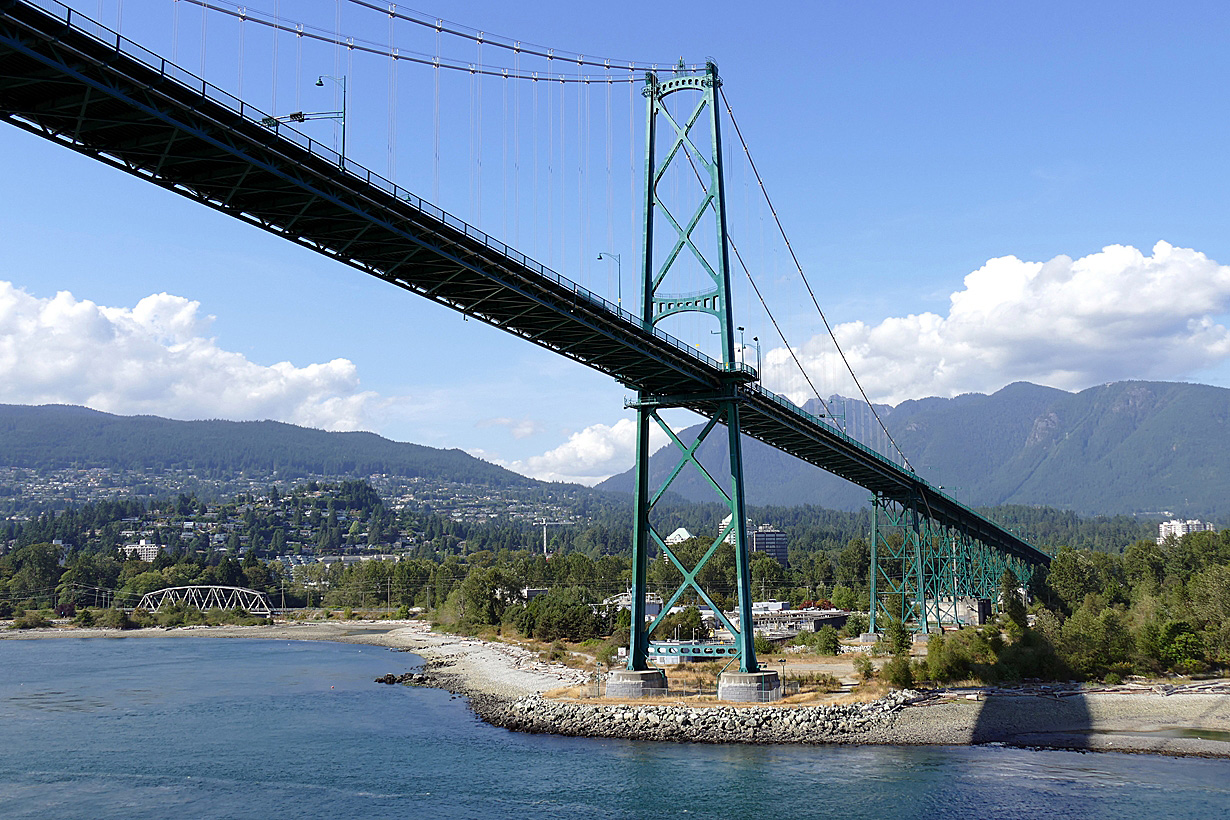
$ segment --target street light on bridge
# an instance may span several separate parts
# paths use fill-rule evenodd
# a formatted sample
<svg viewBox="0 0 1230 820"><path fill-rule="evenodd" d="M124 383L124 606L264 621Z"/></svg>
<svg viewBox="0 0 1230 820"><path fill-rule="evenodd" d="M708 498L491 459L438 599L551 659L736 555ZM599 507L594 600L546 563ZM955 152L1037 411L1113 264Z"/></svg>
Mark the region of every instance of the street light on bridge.
<svg viewBox="0 0 1230 820"><path fill-rule="evenodd" d="M346 134L347 128L346 119L347 97L347 79L345 74L339 77L329 75L320 75L315 84L318 87L325 87L324 79L328 79L339 85L342 91L342 108L340 112L329 112L340 118L342 131L341 138L340 164L344 166L346 151Z"/></svg>
<svg viewBox="0 0 1230 820"><path fill-rule="evenodd" d="M617 304L622 308L622 270L620 254L605 252L600 252L597 258L599 261L613 259L617 262Z"/></svg>

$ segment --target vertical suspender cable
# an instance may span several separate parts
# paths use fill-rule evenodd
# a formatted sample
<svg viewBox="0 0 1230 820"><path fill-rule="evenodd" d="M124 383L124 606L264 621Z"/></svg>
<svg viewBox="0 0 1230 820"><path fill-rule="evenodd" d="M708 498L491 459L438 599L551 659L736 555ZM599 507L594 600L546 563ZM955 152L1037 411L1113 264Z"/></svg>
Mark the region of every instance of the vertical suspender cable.
<svg viewBox="0 0 1230 820"><path fill-rule="evenodd" d="M342 0L336 0L335 4L334 55L334 63L333 76L342 76L341 63ZM338 94L340 90L339 84L333 82L333 97L334 103L332 107L334 111L340 110L340 105L338 101ZM338 149L338 120L333 120L334 149Z"/></svg>
<svg viewBox="0 0 1230 820"><path fill-rule="evenodd" d="M202 7L201 14L201 38L200 61L200 75L203 80L206 74L206 60L207 32L208 10Z"/></svg>
<svg viewBox="0 0 1230 820"><path fill-rule="evenodd" d="M474 179L475 152L474 147L474 126L475 112L474 108L475 88L475 70L472 62L468 90L468 119L467 123L468 151L467 176L469 201L468 206L469 211L467 219L473 223L477 223L474 213L475 208Z"/></svg>
<svg viewBox="0 0 1230 820"><path fill-rule="evenodd" d="M541 222L539 218L539 210L541 201L539 188L540 180L539 158L541 151L541 143L539 131L539 83L536 71L532 83L532 124L531 143L533 150L533 196L534 218L532 223L535 227L535 233L540 235Z"/></svg>
<svg viewBox="0 0 1230 820"><path fill-rule="evenodd" d="M344 78L347 84L352 84L351 81L354 76L354 42L353 38L347 38L347 59L346 72ZM346 123L342 120L342 147L345 148L345 133ZM347 93L344 86L342 92L344 96ZM343 166L346 159L347 158L343 157Z"/></svg>
<svg viewBox="0 0 1230 820"><path fill-rule="evenodd" d="M440 51L440 34L443 23L442 19L436 19L436 25L434 71L433 141L433 202L440 204Z"/></svg>
<svg viewBox="0 0 1230 820"><path fill-rule="evenodd" d="M546 87L547 131L547 169L546 192L547 230L546 240L547 244L548 267L554 267L554 234L553 229L554 211L553 207L554 193L554 124L554 107L551 100L552 86L548 70Z"/></svg>
<svg viewBox="0 0 1230 820"><path fill-rule="evenodd" d="M295 86L295 111L302 111L301 97L303 81L302 68L303 24L296 25L296 66L294 88Z"/></svg>
<svg viewBox="0 0 1230 820"><path fill-rule="evenodd" d="M277 99L278 81L278 77L279 37L280 31L276 30L273 33L272 52L271 93L271 101L270 112L276 115L278 111ZM274 9L275 18L280 22L280 0L275 0Z"/></svg>
<svg viewBox="0 0 1230 820"><path fill-rule="evenodd" d="M613 149L612 94L612 85L609 64L606 70L605 103L605 146L606 176L606 246L612 252L616 252L615 247L613 227L613 182L612 171ZM608 279L607 295L609 300L611 293ZM619 273L619 266L617 265L617 277Z"/></svg>
<svg viewBox="0 0 1230 820"><path fill-rule="evenodd" d="M476 212L475 225L482 228L482 202L483 198L482 181L482 90L483 76L480 72L476 77L476 105L477 109L476 150L477 165L476 170ZM481 73L483 66L482 59L483 33L479 31L477 46L477 53L478 67Z"/></svg>
<svg viewBox="0 0 1230 820"><path fill-rule="evenodd" d="M398 51L395 45L395 36L396 4L389 4L389 47L390 51L389 72L388 153L388 174L391 181L396 181L396 160L397 88L397 67Z"/></svg>
<svg viewBox="0 0 1230 820"><path fill-rule="evenodd" d="M509 139L508 130L508 70L503 68L501 94L502 99L501 140L502 161L501 168L502 198L501 221L501 235L505 242L509 236L508 229L508 177L509 173L508 152L508 143Z"/></svg>
<svg viewBox="0 0 1230 820"><path fill-rule="evenodd" d="M629 174L630 194L629 205L626 209L629 219L629 242L636 242L637 232L636 228L637 212L637 188L635 124L636 120L635 108L634 81L630 81L628 85L629 94L628 99L629 149ZM629 62L629 73L634 70L633 64ZM636 293L640 293L640 285L638 284ZM641 282L639 275L636 281Z"/></svg>
<svg viewBox="0 0 1230 820"><path fill-rule="evenodd" d="M173 7L173 35L172 62L178 64L179 58L178 52L179 48L179 15L180 11L179 0L174 0Z"/></svg>
<svg viewBox="0 0 1230 820"><path fill-rule="evenodd" d="M514 177L513 181L514 217L514 244L520 248L519 222L521 204L519 192L520 149L519 142L520 110L520 84L514 84ZM520 77L520 51L518 46L514 52L514 70L517 76Z"/></svg>
<svg viewBox="0 0 1230 820"><path fill-rule="evenodd" d="M238 11L239 29L237 59L238 97L242 100L244 97L244 60L246 23L246 8L240 7Z"/></svg>
<svg viewBox="0 0 1230 820"><path fill-rule="evenodd" d="M578 195L577 210L579 219L578 232L578 275L584 280L584 272L587 268L584 250L587 244L589 210L585 187L586 181L586 166L588 159L588 128L589 124L588 99L589 82L582 82L577 85L578 97L578 133L580 141L577 153L578 168L577 185Z"/></svg>

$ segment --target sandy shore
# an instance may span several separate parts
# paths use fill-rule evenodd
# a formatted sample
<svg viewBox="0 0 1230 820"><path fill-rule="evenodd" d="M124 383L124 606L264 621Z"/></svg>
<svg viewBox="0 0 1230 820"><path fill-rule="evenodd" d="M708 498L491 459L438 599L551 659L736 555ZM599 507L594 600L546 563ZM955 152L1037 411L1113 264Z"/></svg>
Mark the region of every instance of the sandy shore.
<svg viewBox="0 0 1230 820"><path fill-rule="evenodd" d="M859 743L902 745L960 745L992 743L1026 747L1169 754L1230 758L1230 695L1195 693L1164 694L1150 691L1048 695L1000 693L963 696L926 694L878 711L876 719L849 731L827 731L823 737L808 738L791 731L788 742ZM198 627L120 631L88 628L21 630L0 629L0 640L75 638L179 638L198 637L333 641L383 646L421 655L429 683L469 697L477 713L489 719L506 712L511 703L533 704L541 693L590 682L593 674L540 660L536 654L515 646L432 632L424 621L380 622L348 621L292 623L250 627ZM583 702L601 736L658 737L635 728L613 732L603 716L629 707L591 699ZM781 718L789 726L791 712L800 706L755 706L774 722ZM413 668L408 658L406 663L390 662L389 672L400 676ZM678 704L671 709L699 710L728 707ZM553 731L550 722L539 720L530 731ZM773 736L762 732L753 742L774 742ZM681 736L673 739L702 740L706 738Z"/></svg>
<svg viewBox="0 0 1230 820"><path fill-rule="evenodd" d="M558 664L543 662L533 653L519 647L433 632L426 621L401 621L289 622L266 626L194 626L168 629L158 628L119 630L96 628L63 628L12 630L0 627L0 640L87 638L137 639L206 637L328 641L374 645L413 652L425 660L431 677L450 690L460 693L515 698L576 685L593 679L589 674ZM410 664L390 664L390 672L398 674L406 672Z"/></svg>

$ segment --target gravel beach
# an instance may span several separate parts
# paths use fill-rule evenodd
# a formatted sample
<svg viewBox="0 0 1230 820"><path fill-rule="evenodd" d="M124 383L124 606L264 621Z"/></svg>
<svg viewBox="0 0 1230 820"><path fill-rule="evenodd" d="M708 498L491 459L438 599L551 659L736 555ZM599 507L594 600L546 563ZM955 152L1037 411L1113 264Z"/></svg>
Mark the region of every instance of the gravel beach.
<svg viewBox="0 0 1230 820"><path fill-rule="evenodd" d="M958 693L896 692L876 702L811 705L739 705L686 702L670 698L620 703L592 698L543 697L546 693L592 682L592 674L540 660L536 654L519 647L434 632L423 621L383 622L348 621L292 623L250 627L198 627L122 631L86 628L0 630L0 640L75 638L181 638L198 637L336 641L389 647L419 654L425 662L415 681L467 696L476 712L491 724L519 731L572 735L697 742L926 745L1002 744L1011 746L1230 758L1230 696L1164 687L1109 692L1024 694L1009 691ZM400 678L418 667L408 661L390 662L390 674Z"/></svg>

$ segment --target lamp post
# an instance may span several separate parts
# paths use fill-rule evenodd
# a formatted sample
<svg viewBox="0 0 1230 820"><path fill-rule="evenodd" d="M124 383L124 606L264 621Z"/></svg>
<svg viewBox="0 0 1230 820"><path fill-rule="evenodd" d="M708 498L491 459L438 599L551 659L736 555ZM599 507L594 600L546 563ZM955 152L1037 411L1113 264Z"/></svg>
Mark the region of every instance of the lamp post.
<svg viewBox="0 0 1230 820"><path fill-rule="evenodd" d="M344 166L346 151L346 137L347 125L346 120L347 98L347 79L345 74L340 77L336 77L331 75L320 75L315 85L318 87L324 87L324 80L328 79L339 85L342 91L342 109L340 113L340 117L342 130L340 158L340 164Z"/></svg>
<svg viewBox="0 0 1230 820"><path fill-rule="evenodd" d="M761 348L758 336L754 336L753 341L756 347L757 353L757 377L760 378L761 366Z"/></svg>
<svg viewBox="0 0 1230 820"><path fill-rule="evenodd" d="M600 261L613 258L617 264L617 304L622 308L622 279L621 258L619 253L599 252L597 259Z"/></svg>

